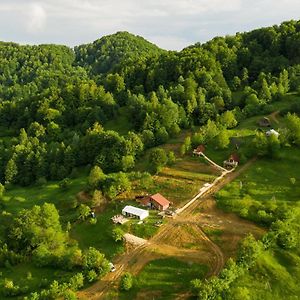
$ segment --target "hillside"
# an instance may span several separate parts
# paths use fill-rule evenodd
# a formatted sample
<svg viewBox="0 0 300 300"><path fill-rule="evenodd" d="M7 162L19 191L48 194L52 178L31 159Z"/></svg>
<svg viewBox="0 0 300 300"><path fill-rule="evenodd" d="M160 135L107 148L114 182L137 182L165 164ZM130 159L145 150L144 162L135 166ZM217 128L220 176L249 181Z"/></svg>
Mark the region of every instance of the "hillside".
<svg viewBox="0 0 300 300"><path fill-rule="evenodd" d="M299 217L300 213L299 176L300 113L300 21L290 21L270 27L224 37L217 37L206 43L191 45L179 52L163 50L142 38L126 32L120 32L74 48L57 45L23 45L0 42L0 274L0 299L75 299L79 289L78 297L92 299L105 295L113 299L144 298L167 299L197 297L201 299L264 299L297 299L300 295L298 286L300 253ZM139 199L159 192L170 201L171 209L163 215L153 208L145 220L130 218L122 225L113 224L112 217L120 214L127 204L145 209ZM147 240L144 245L131 246L124 239L125 233ZM127 291L119 288L125 281L134 286ZM199 145L205 155L192 153ZM231 170L228 164L234 160L239 166ZM116 265L116 271L111 273L111 260ZM285 289L283 283L288 281L290 285Z"/></svg>

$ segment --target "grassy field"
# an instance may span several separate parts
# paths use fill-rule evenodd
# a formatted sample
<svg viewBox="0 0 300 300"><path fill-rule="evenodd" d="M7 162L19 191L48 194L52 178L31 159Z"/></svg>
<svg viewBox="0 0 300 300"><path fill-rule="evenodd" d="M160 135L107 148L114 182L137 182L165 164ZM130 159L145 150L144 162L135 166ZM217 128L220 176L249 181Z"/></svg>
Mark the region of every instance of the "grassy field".
<svg viewBox="0 0 300 300"><path fill-rule="evenodd" d="M257 160L246 173L242 174L238 179L224 187L217 195L218 202L219 206L224 207L238 213L244 208L251 209L251 206L262 207L262 209L266 207L271 210L273 205L284 204L294 206L299 206L300 194L300 188L299 184L300 178L300 149L290 147L288 148L283 148L280 154L280 158L276 160L262 159Z"/></svg>
<svg viewBox="0 0 300 300"><path fill-rule="evenodd" d="M164 167L161 172L153 176L153 184L145 192L152 194L156 193L160 193L170 201L173 202L173 207L180 207L195 196L194 195L198 193L200 188L205 184L203 183L211 182L218 176L219 172L213 168L209 166L199 158L194 157L190 154L177 159L176 163L172 166ZM144 192L137 187L135 192L138 194Z"/></svg>
<svg viewBox="0 0 300 300"><path fill-rule="evenodd" d="M48 182L41 186L36 185L27 187L13 186L8 189L5 193L2 202L2 212L0 215L0 236L3 236L6 225L15 215L23 209L29 209L36 205L41 205L46 202L55 204L56 207L59 211L62 223L68 223L66 222L75 218L76 212L72 207L74 201L78 193L83 190L87 182L87 173L82 169L81 175L77 178L72 179L67 189L61 189L59 186L59 182Z"/></svg>
<svg viewBox="0 0 300 300"><path fill-rule="evenodd" d="M77 193L83 190L86 185L87 181L87 174L82 174L82 176L71 180L70 185L65 189L61 189L58 182L51 181L41 186L33 186L25 187L15 186L6 191L4 199L5 210L12 213L16 213L22 209L30 208L34 205L40 205L46 202L53 203L58 207L56 208L63 209L69 207L70 201L74 199Z"/></svg>
<svg viewBox="0 0 300 300"><path fill-rule="evenodd" d="M79 222L73 225L71 232L71 237L77 240L79 244L80 248L85 249L89 247L94 247L104 253L108 258L112 258L114 255L123 251L123 244L115 242L112 237L112 231L114 227L111 217L115 215L120 213L125 204L115 202L107 207L104 212L97 214L97 224L90 224L89 221Z"/></svg>
<svg viewBox="0 0 300 300"><path fill-rule="evenodd" d="M135 219L133 219L126 223L122 226L125 232L127 232L142 238L148 239L154 235L157 232L158 228L155 224L157 222L164 222L158 214L158 212L154 210L150 211L149 212L149 217L144 220L143 223L140 224L139 220Z"/></svg>
<svg viewBox="0 0 300 300"><path fill-rule="evenodd" d="M259 258L257 263L251 270L251 272L247 272L239 278L237 282L235 282L231 288L230 293L234 299L266 299L266 300L299 299L300 293L300 288L299 284L300 276L299 267L300 261L300 257L294 253L289 251L277 250L279 251L271 252L267 251Z"/></svg>
<svg viewBox="0 0 300 300"><path fill-rule="evenodd" d="M139 294L140 298L143 294L144 299L175 299L176 294L187 292L189 289L189 282L195 278L203 278L207 271L207 267L203 265L183 262L173 258L168 258L164 259L160 259L149 262L135 279L133 288L128 292L121 292L119 299L124 300L135 299Z"/></svg>
<svg viewBox="0 0 300 300"><path fill-rule="evenodd" d="M184 156L180 156L180 147L186 137L191 135L191 131L184 130L175 138L170 139L167 144L161 145L160 148L163 148L166 152L173 151L177 158L175 163L171 166L166 166L157 174L153 178L153 183L147 191L136 189L136 194L144 192L153 194L156 193L160 193L173 203L174 207L180 207L192 198L196 194L197 194L204 183L211 182L219 175L219 171L213 168L204 161L197 157L193 157L191 151ZM136 169L142 172L150 170L152 168L148 164L148 158L149 150L137 163Z"/></svg>
<svg viewBox="0 0 300 300"><path fill-rule="evenodd" d="M124 246L122 242L115 242L112 236L112 232L114 228L118 227L122 228L124 232L127 232L143 238L151 238L159 228L154 225L157 221L161 221L161 217L157 216L157 211L150 211L150 215L140 225L138 219L131 219L126 223L122 225L116 225L110 220L114 215L121 214L122 209L127 205L132 205L137 206L137 203L133 201L117 201L109 204L104 211L96 215L97 219L97 224L90 224L89 220L82 222L78 222L74 224L71 233L71 237L75 239L79 242L79 246L83 249L90 247L94 247L104 253L107 257L111 259L117 254L124 252Z"/></svg>

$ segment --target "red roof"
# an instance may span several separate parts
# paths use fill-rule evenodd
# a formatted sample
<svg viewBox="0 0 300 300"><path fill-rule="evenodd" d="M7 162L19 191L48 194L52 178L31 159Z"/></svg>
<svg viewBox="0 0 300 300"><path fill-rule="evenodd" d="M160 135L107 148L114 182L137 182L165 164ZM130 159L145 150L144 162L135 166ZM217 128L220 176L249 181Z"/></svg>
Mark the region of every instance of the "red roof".
<svg viewBox="0 0 300 300"><path fill-rule="evenodd" d="M202 152L202 154L205 150L205 146L204 145L200 145L195 149L197 153L198 152Z"/></svg>
<svg viewBox="0 0 300 300"><path fill-rule="evenodd" d="M141 199L139 202L143 205L145 206L149 204L150 200L150 198L148 197L144 197L146 198Z"/></svg>
<svg viewBox="0 0 300 300"><path fill-rule="evenodd" d="M164 206L169 205L170 205L170 201L169 201L160 194L158 193L156 194L151 196L150 198L156 202L160 205L164 207Z"/></svg>
<svg viewBox="0 0 300 300"><path fill-rule="evenodd" d="M239 156L235 153L231 155L229 159L231 159L236 162L240 162Z"/></svg>

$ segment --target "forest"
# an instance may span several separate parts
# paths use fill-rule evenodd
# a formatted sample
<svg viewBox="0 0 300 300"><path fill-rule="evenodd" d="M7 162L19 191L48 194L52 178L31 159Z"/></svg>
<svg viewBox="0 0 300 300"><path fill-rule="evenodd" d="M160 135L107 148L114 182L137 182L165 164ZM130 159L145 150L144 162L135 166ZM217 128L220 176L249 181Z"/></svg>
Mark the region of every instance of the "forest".
<svg viewBox="0 0 300 300"><path fill-rule="evenodd" d="M145 184L166 165L172 165L176 159L174 152L162 150L163 145L187 132L193 133L182 142L180 150L182 157L198 144L211 145L216 149L227 149L231 139L229 132L244 120L263 114L270 114L291 92L298 97L290 107L280 111L284 124L280 136L268 138L260 131L254 132L246 147L240 147L239 153L243 162L254 157L277 160L282 149L288 144L296 149L300 146L300 21L288 21L278 25L225 37L217 37L203 44L198 43L187 47L180 52L164 50L138 36L125 32L120 32L74 48L58 45L21 45L14 43L0 42L0 203L2 212L0 231L0 268L13 270L23 264L33 264L34 268L52 268L65 272L60 280L50 280L29 286L21 282L17 284L11 279L3 278L0 290L3 299L76 299L76 291L105 275L109 270L109 261L106 255L94 247L82 247L71 234L73 224L87 220L92 208L103 203L112 203L119 195L132 189L135 181ZM248 236L241 244L236 259L230 259L220 276L205 281L194 278L191 283L193 292L201 299L257 299L239 285L239 279L250 275L261 252L279 249L287 250L299 260L299 208L277 202L276 207L254 203L241 207L227 198L232 191L223 190L216 195L218 206L268 228L268 232L260 241ZM57 182L61 191L67 191L75 180L84 175L88 176L84 189L92 198L92 206L73 202L69 208L62 198L54 203L34 203L30 206L10 209L19 203L7 203L6 195L20 188L42 187L48 183ZM144 172L140 172L139 163L144 160L151 166ZM291 287L289 297L296 300L299 294ZM113 232L114 238L118 241L118 232ZM298 178L290 179L295 183Z"/></svg>

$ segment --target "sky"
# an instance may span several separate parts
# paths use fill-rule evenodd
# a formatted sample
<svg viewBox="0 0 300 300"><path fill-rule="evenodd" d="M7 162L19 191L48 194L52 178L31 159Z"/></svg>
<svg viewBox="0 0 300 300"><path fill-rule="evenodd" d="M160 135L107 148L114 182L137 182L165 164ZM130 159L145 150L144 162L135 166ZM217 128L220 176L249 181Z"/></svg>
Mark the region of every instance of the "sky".
<svg viewBox="0 0 300 300"><path fill-rule="evenodd" d="M118 31L127 31L141 36L165 49L172 50L179 50L197 42L204 42L216 36L220 36L242 32L261 27L277 24L290 19L300 19L300 0L167 0L50 0L0 0L0 40L17 42L23 44L32 44L53 43L73 46L91 42L105 35L114 33Z"/></svg>

